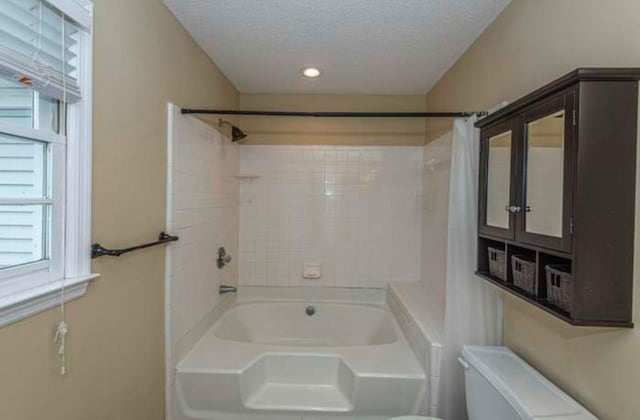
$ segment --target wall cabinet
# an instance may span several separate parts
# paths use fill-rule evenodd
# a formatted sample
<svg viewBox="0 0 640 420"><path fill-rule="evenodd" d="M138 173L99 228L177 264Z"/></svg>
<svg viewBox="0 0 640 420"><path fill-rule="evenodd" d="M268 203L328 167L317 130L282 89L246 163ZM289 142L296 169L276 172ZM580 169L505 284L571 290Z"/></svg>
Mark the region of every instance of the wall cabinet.
<svg viewBox="0 0 640 420"><path fill-rule="evenodd" d="M481 150L480 219L480 232L520 242L566 252L571 252L574 143L575 133L574 117L575 88L559 93L540 103L536 103L517 116L491 126L484 130L481 139Z"/></svg>
<svg viewBox="0 0 640 420"><path fill-rule="evenodd" d="M574 325L631 327L636 165L636 145L638 134L638 84L640 69L578 69L475 123L481 132L478 214L478 274L489 281Z"/></svg>

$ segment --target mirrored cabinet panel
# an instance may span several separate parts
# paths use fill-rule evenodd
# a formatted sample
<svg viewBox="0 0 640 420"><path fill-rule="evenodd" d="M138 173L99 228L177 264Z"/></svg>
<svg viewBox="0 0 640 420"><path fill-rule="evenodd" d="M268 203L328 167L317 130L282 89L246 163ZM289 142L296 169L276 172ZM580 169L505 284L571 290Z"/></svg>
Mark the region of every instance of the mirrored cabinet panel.
<svg viewBox="0 0 640 420"><path fill-rule="evenodd" d="M509 121L497 125L483 132L481 136L480 170L483 175L479 190L479 228L481 232L501 238L513 239L515 235L515 225L516 201L514 189L516 146L517 142L513 123Z"/></svg>
<svg viewBox="0 0 640 420"><path fill-rule="evenodd" d="M565 111L563 110L530 122L526 124L526 159L525 212L525 219L524 228L526 232L561 238L563 234L562 230L563 220L562 208L563 196L563 176Z"/></svg>
<svg viewBox="0 0 640 420"><path fill-rule="evenodd" d="M486 199L487 200L486 225L499 228L509 229L510 225L510 219L509 206L510 208L511 171L512 132L508 131L488 138L487 186Z"/></svg>
<svg viewBox="0 0 640 420"><path fill-rule="evenodd" d="M575 126L573 124L575 92L569 91L560 94L526 111L521 120L522 143L520 160L523 166L523 176L520 182L522 190L519 201L522 211L515 238L522 242L570 253L572 244L572 232L573 172L572 155Z"/></svg>

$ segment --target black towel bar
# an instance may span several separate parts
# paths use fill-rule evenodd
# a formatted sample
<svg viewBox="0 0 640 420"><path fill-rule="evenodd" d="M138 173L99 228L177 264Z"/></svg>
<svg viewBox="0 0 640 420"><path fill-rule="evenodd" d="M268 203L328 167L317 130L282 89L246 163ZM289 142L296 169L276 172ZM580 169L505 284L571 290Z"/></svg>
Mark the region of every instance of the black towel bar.
<svg viewBox="0 0 640 420"><path fill-rule="evenodd" d="M126 253L137 250L151 247L164 244L175 241L179 240L179 237L170 235L164 232L161 232L157 241L144 244L127 248L119 249L109 249L104 247L98 243L93 244L91 247L91 259L103 256L119 256Z"/></svg>

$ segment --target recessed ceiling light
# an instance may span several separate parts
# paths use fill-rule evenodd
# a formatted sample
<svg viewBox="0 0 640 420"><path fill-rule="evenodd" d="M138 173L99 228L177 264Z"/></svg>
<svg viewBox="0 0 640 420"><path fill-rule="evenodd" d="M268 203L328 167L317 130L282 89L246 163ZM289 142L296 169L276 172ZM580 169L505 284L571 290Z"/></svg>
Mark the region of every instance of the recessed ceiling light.
<svg viewBox="0 0 640 420"><path fill-rule="evenodd" d="M301 70L302 75L308 78L316 78L320 76L321 74L321 70L317 68L313 67L306 67Z"/></svg>

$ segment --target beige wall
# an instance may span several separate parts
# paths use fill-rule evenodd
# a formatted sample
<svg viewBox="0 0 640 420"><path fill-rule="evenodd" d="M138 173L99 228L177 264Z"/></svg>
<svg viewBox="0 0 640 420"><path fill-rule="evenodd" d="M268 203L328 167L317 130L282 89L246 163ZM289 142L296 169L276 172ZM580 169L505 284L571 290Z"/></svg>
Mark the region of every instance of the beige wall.
<svg viewBox="0 0 640 420"><path fill-rule="evenodd" d="M640 3L636 0L514 0L499 17L426 96L427 110L490 108L502 100L514 100L526 93L579 66L640 66ZM637 394L640 387L640 329L628 330L583 328L572 327L514 298L507 296L505 308L505 344L513 349L603 419L630 420L640 417L640 399ZM635 323L640 322L640 275L636 274L635 291Z"/></svg>
<svg viewBox="0 0 640 420"><path fill-rule="evenodd" d="M245 144L317 144L340 145L422 145L424 141L425 126L422 118L384 119L358 118L319 118L297 117L240 117L240 126L249 136ZM424 111L424 95L375 96L357 95L272 95L240 94L240 109L247 110L337 111L373 112L394 111Z"/></svg>
<svg viewBox="0 0 640 420"><path fill-rule="evenodd" d="M94 160L93 239L107 245L117 246L144 242L156 236L165 226L166 174L166 102L171 101L184 106L237 108L238 95L235 89L191 39L159 0L95 0ZM159 420L163 418L164 403L163 352L164 249L155 248L115 259L104 258L94 262L92 269L103 276L91 284L86 295L68 305L69 335L69 374L64 379L58 376L58 361L52 341L54 329L59 319L56 310L43 313L0 330L0 418L15 420Z"/></svg>

